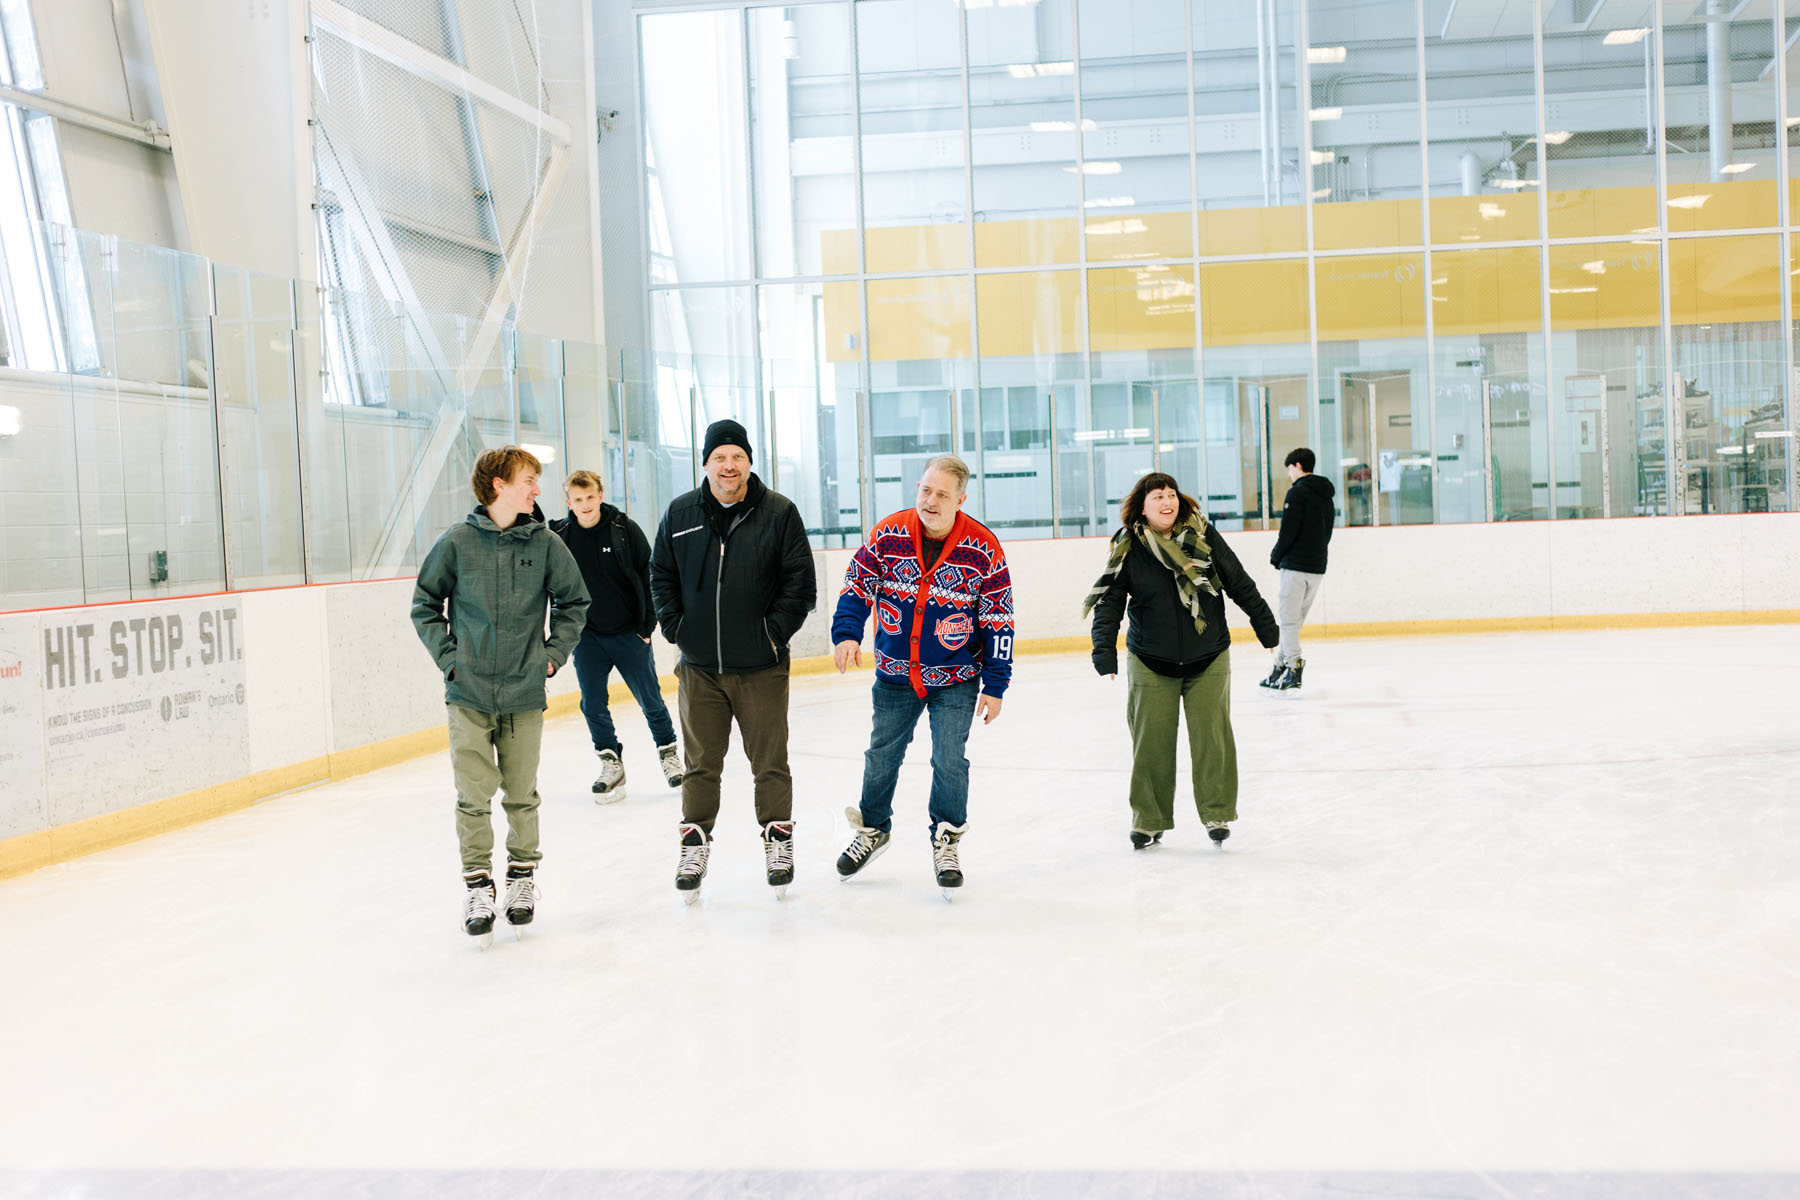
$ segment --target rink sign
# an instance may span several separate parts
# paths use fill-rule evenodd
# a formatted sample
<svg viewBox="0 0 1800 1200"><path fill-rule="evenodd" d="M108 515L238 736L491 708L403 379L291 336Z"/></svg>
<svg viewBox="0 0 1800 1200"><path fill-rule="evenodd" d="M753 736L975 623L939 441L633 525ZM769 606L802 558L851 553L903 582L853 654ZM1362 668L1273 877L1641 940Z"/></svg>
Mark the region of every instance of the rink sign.
<svg viewBox="0 0 1800 1200"><path fill-rule="evenodd" d="M45 820L54 826L248 774L248 716L244 666L245 634L242 604L235 596L204 598L40 614L33 663L42 704Z"/></svg>

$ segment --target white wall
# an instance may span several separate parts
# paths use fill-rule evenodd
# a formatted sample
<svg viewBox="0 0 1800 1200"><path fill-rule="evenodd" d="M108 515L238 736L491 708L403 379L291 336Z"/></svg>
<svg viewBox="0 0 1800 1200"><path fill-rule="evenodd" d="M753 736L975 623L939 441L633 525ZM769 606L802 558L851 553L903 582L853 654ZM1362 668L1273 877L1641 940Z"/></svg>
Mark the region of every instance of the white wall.
<svg viewBox="0 0 1800 1200"><path fill-rule="evenodd" d="M411 629L409 579L0 616L0 758L7 784L0 792L0 838L31 832L63 820L126 808L199 787L436 727L443 719L442 681ZM1793 609L1800 592L1800 514L1340 530L1333 541L1332 565L1310 625ZM243 713L226 703L218 719L175 735L152 722L121 771L117 755L92 767L96 786L84 787L51 754L45 713L69 705L69 696L46 685L47 634L82 622L98 627L97 654L110 621L165 611L185 616L188 652L195 650L198 611L241 605ZM1106 559L1104 538L1012 542L1008 547L1021 640L1087 636L1080 602ZM816 553L821 600L792 646L797 659L827 654L830 617L850 552ZM1276 576L1265 560L1275 534L1257 530L1226 535L1267 600L1275 596ZM99 706L115 691L136 696L144 683L82 678ZM673 669L674 648L656 638L658 670ZM575 688L572 670L551 680L552 695ZM166 691L179 695L188 685L174 674ZM179 754L181 736L193 739L191 753ZM1248 623L1228 605L1233 628ZM552 736L585 737L569 727Z"/></svg>

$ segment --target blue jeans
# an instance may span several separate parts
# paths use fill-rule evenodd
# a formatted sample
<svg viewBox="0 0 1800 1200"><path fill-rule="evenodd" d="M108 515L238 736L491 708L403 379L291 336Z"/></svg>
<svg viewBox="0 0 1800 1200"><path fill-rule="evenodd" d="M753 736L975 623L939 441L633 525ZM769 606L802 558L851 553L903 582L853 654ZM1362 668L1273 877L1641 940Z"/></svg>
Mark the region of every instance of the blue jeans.
<svg viewBox="0 0 1800 1200"><path fill-rule="evenodd" d="M609 709L608 684L611 671L616 667L622 679L642 709L657 747L676 743L672 719L661 694L650 645L633 633L603 636L584 628L573 657L581 694L581 710L586 719L596 751L610 750L623 753Z"/></svg>
<svg viewBox="0 0 1800 1200"><path fill-rule="evenodd" d="M978 679L928 691L926 698L919 698L908 683L878 679L873 686L873 730L866 756L860 810L864 825L891 833L893 800L898 774L921 712L930 711L933 780L929 800L930 831L934 839L939 824L964 825L966 818L969 766L964 750L973 721L979 693Z"/></svg>

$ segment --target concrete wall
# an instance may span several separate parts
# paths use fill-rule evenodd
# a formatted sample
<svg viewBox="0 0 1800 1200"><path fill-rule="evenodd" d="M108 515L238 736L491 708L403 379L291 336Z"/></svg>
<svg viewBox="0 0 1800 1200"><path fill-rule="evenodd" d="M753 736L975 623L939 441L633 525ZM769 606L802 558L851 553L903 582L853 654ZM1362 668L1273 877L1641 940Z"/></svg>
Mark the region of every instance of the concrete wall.
<svg viewBox="0 0 1800 1200"><path fill-rule="evenodd" d="M328 776L327 758L442 726L442 682L409 626L409 580L393 580L0 615L0 839L299 764L312 764L300 783ZM1796 613L1800 587L1800 514L1342 530L1333 541L1332 568L1310 623L1323 631L1371 623L1652 620L1659 614ZM1106 542L1095 538L1015 542L1009 548L1022 641L1086 637L1080 602L1104 563ZM828 654L829 619L849 552L816 553L822 600L793 644L796 659ZM1228 539L1269 600L1277 582L1266 561L1273 533L1241 532ZM656 638L656 657L664 674L673 668L673 648ZM550 681L552 696L575 688L572 670ZM585 736L566 727L552 736ZM1231 608L1233 627L1247 623Z"/></svg>

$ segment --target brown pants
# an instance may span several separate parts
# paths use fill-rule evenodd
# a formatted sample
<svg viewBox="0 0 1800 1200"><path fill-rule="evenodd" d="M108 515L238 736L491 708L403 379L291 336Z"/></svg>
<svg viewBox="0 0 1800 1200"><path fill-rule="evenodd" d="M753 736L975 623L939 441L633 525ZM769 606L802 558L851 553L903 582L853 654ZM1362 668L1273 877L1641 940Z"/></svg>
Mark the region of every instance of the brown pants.
<svg viewBox="0 0 1800 1200"><path fill-rule="evenodd" d="M792 818L792 783L788 760L789 666L785 663L759 672L714 674L682 663L675 669L679 684L678 705L685 759L682 793L683 821L699 825L710 837L720 806L720 782L734 717L754 773L755 814L759 826Z"/></svg>

